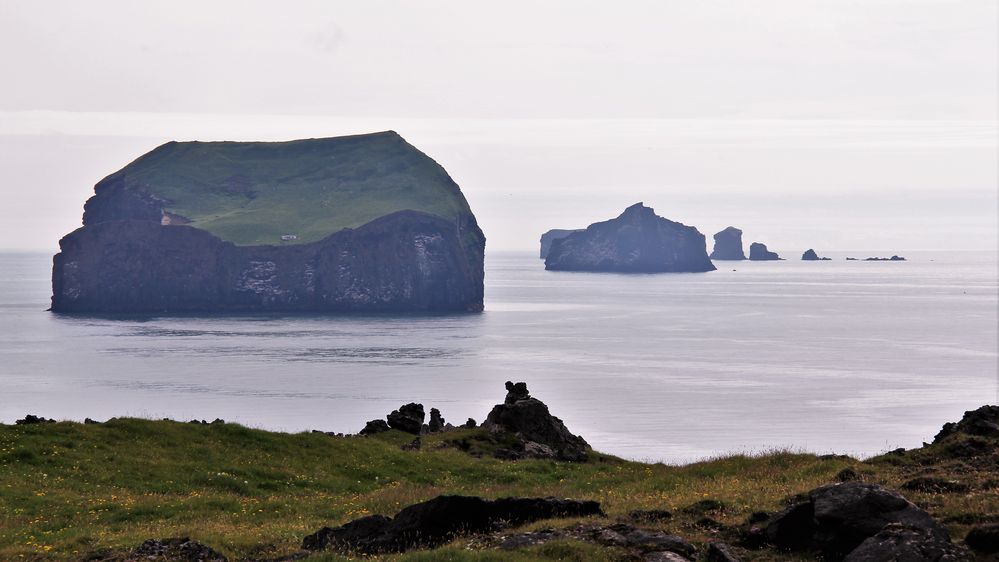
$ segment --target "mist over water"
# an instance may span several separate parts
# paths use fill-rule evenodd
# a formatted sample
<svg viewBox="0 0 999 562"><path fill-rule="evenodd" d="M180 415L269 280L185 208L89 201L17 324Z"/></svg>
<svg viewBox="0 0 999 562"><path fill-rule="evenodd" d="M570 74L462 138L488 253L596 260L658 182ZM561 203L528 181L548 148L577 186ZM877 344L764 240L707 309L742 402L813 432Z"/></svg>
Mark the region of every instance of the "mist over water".
<svg viewBox="0 0 999 562"><path fill-rule="evenodd" d="M630 275L546 272L534 253L488 253L486 260L486 311L481 314L413 316L261 316L99 317L49 314L51 255L0 253L0 420L8 424L28 413L71 420L128 416L226 420L274 430L356 432L367 422L411 400L439 408L456 425L471 417L481 422L492 405L503 400L505 380L526 380L532 392L596 449L630 458L683 462L717 454L778 448L869 455L930 440L942 424L981 404L997 402L997 265L994 253L906 253L910 261L898 263L843 261L844 256L863 258L880 253L827 253L834 262L799 262L794 252L783 262L716 262L719 271L703 274Z"/></svg>

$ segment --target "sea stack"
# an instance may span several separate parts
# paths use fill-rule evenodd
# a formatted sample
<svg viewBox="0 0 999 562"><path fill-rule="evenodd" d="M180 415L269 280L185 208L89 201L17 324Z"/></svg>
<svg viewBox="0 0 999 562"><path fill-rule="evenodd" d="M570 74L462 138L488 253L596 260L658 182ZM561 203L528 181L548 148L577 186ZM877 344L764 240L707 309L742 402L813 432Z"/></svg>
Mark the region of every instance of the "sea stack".
<svg viewBox="0 0 999 562"><path fill-rule="evenodd" d="M770 252L765 244L755 242L750 245L750 251L749 260L754 261L769 261L780 260L779 255L775 252Z"/></svg>
<svg viewBox="0 0 999 562"><path fill-rule="evenodd" d="M630 273L681 272L707 272L715 269L706 252L705 237L695 228L657 216L653 209L638 203L629 207L617 218L593 224L584 230L554 241L545 262L546 270L558 271L624 272Z"/></svg>
<svg viewBox="0 0 999 562"><path fill-rule="evenodd" d="M730 226L713 235L714 241L714 249L710 255L710 259L715 260L745 260L746 258L743 250L742 239L742 231L734 227Z"/></svg>
<svg viewBox="0 0 999 562"><path fill-rule="evenodd" d="M541 235L540 242L540 259L546 259L550 250L553 242L558 239L564 238L576 232L581 232L581 229L552 229Z"/></svg>
<svg viewBox="0 0 999 562"><path fill-rule="evenodd" d="M82 227L64 237L53 262L53 312L134 313L237 311L481 311L483 304L483 261L485 238L458 186L441 166L393 132L285 142L169 142L100 181L85 207Z"/></svg>
<svg viewBox="0 0 999 562"><path fill-rule="evenodd" d="M814 249L810 249L803 253L801 260L806 261L830 261L832 258L824 257L819 257Z"/></svg>

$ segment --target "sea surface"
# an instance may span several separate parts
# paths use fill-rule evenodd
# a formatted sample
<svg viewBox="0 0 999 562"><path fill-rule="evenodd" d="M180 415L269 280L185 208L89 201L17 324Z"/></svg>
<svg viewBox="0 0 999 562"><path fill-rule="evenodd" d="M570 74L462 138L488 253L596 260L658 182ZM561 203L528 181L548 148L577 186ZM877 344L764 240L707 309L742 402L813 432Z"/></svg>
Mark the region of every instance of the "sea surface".
<svg viewBox="0 0 999 562"><path fill-rule="evenodd" d="M722 454L784 449L869 455L930 440L944 422L958 419L963 411L998 400L997 263L994 253L909 252L907 263L844 261L845 256L881 255L860 251L829 254L834 262L717 262L719 271L703 274L626 275L546 272L534 253L487 253L485 313L478 314L406 316L251 316L97 317L49 313L51 255L0 253L0 421L8 424L28 413L69 420L119 416L230 421L273 430L354 432L410 400L440 408L448 422L482 421L492 405L503 400L505 380L527 381L531 392L598 450L634 459L680 463Z"/></svg>

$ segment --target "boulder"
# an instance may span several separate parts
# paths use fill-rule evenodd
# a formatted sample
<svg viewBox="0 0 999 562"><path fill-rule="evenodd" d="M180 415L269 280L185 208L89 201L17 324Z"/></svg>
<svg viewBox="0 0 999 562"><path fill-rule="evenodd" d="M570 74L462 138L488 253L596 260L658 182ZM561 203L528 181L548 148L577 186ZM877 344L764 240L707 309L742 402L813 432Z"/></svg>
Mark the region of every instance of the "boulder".
<svg viewBox="0 0 999 562"><path fill-rule="evenodd" d="M442 432L445 426L445 421L438 408L431 408L430 413L430 420L427 426L428 431L431 433Z"/></svg>
<svg viewBox="0 0 999 562"><path fill-rule="evenodd" d="M985 437L994 437L999 438L999 406L993 405L984 405L977 409L965 412L961 420L957 422L946 423L935 437L933 442L937 443L949 436L960 433L970 435Z"/></svg>
<svg viewBox="0 0 999 562"><path fill-rule="evenodd" d="M710 542L708 546L705 558L705 562L742 562L741 557L736 554L733 548L724 543L718 542Z"/></svg>
<svg viewBox="0 0 999 562"><path fill-rule="evenodd" d="M138 547L125 556L120 562L228 562L225 556L211 548L198 542L186 538L150 539L145 541Z"/></svg>
<svg viewBox="0 0 999 562"><path fill-rule="evenodd" d="M846 482L817 488L808 493L808 499L789 507L771 519L766 530L769 541L779 548L790 550L812 550L821 551L827 560L840 560L867 539L874 536L889 524L895 523L926 531L945 540L949 540L947 533L930 515L898 494L876 485L857 482Z"/></svg>
<svg viewBox="0 0 999 562"><path fill-rule="evenodd" d="M477 421L472 418L468 418L468 420L460 427L468 429L473 429L477 427Z"/></svg>
<svg viewBox="0 0 999 562"><path fill-rule="evenodd" d="M673 518L673 514L667 510L657 509L652 509L650 510L633 510L628 513L628 519L637 522L656 522L669 520Z"/></svg>
<svg viewBox="0 0 999 562"><path fill-rule="evenodd" d="M371 435L389 431L390 427L385 420L378 419L372 420L366 423L365 427L358 433L361 435Z"/></svg>
<svg viewBox="0 0 999 562"><path fill-rule="evenodd" d="M969 559L968 553L963 549L951 543L949 539L926 529L906 527L902 525L893 524L886 527L873 536L865 540L844 558L844 562L961 562Z"/></svg>
<svg viewBox="0 0 999 562"><path fill-rule="evenodd" d="M560 419L550 414L547 406L539 400L530 396L525 383L514 383L507 381L506 386L508 393L504 404L497 404L488 415L482 427L496 431L504 431L514 434L525 443L531 442L546 446L554 452L556 458L569 461L585 461L589 447L584 439L571 433Z"/></svg>
<svg viewBox="0 0 999 562"><path fill-rule="evenodd" d="M550 251L552 245L555 240L559 240L577 232L582 232L582 229L552 229L541 235L540 242L540 259L546 259Z"/></svg>
<svg viewBox="0 0 999 562"><path fill-rule="evenodd" d="M971 489L967 484L934 476L923 476L911 479L902 484L900 487L905 490L926 492L931 493L966 493Z"/></svg>
<svg viewBox="0 0 999 562"><path fill-rule="evenodd" d="M753 242L750 246L749 260L756 261L769 261L780 260L779 254L769 251L764 243Z"/></svg>
<svg viewBox="0 0 999 562"><path fill-rule="evenodd" d="M546 270L637 273L678 272L703 272L716 270L706 253L704 236L694 228L657 216L653 209L639 203L627 208L618 218L590 225L586 230L554 241L545 261Z"/></svg>
<svg viewBox="0 0 999 562"><path fill-rule="evenodd" d="M830 261L832 258L824 257L819 257L813 249L810 249L803 253L801 260L806 261Z"/></svg>
<svg viewBox="0 0 999 562"><path fill-rule="evenodd" d="M15 425L28 425L48 423L55 423L55 420L28 414L23 418L15 421Z"/></svg>
<svg viewBox="0 0 999 562"><path fill-rule="evenodd" d="M342 552L368 554L400 552L417 547L431 548L447 542L460 535L488 532L500 525L519 525L543 519L603 515L598 502L551 498L503 498L491 501L476 496L442 496L404 508L393 518L370 516L356 520L336 528L326 527L303 539L303 548L308 550L335 549Z"/></svg>
<svg viewBox="0 0 999 562"><path fill-rule="evenodd" d="M422 429L425 416L424 408L422 404L412 403L404 405L390 413L387 417L389 427L402 431L416 435L420 434Z"/></svg>
<svg viewBox="0 0 999 562"><path fill-rule="evenodd" d="M715 260L745 260L746 258L743 250L742 239L742 231L734 227L730 226L713 235L714 241L714 249L710 255L710 259Z"/></svg>
<svg viewBox="0 0 999 562"><path fill-rule="evenodd" d="M968 547L977 552L985 554L990 554L999 553L999 524L989 524L975 527L970 530L966 536L964 542Z"/></svg>

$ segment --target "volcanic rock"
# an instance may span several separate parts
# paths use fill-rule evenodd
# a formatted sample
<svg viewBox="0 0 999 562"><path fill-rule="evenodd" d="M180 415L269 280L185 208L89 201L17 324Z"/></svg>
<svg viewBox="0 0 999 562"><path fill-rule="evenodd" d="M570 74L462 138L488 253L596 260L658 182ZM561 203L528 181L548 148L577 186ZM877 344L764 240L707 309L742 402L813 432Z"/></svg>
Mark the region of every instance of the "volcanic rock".
<svg viewBox="0 0 999 562"><path fill-rule="evenodd" d="M583 231L583 229L552 229L541 235L540 242L540 259L546 259L555 240L558 240L566 237L574 233Z"/></svg>
<svg viewBox="0 0 999 562"><path fill-rule="evenodd" d="M504 498L492 500L469 496L439 496L434 499L409 506L390 519L382 516L370 516L356 520L336 528L325 527L304 539L303 548L309 550L333 548L339 551L372 554L404 551L416 547L432 548L461 535L491 531L499 525L519 525L538 520L560 517L582 517L602 514L598 502L550 498Z"/></svg>
<svg viewBox="0 0 999 562"><path fill-rule="evenodd" d="M366 423L365 427L358 433L361 435L371 435L385 432L390 430L390 427L385 420L377 419L376 420L372 420Z"/></svg>
<svg viewBox="0 0 999 562"><path fill-rule="evenodd" d="M964 542L968 547L977 552L990 554L999 553L999 524L990 524L972 528L966 536Z"/></svg>
<svg viewBox="0 0 999 562"><path fill-rule="evenodd" d="M865 540L844 558L844 562L961 562L969 559L967 551L951 543L949 539L926 529L905 527L896 523L886 527L873 536Z"/></svg>
<svg viewBox="0 0 999 562"><path fill-rule="evenodd" d="M706 272L716 269L706 254L704 236L694 228L657 216L652 209L638 203L628 208L617 218L591 225L585 230L554 241L545 262L547 270L562 271L619 272L636 273L673 272Z"/></svg>
<svg viewBox="0 0 999 562"><path fill-rule="evenodd" d="M938 443L947 437L959 433L984 437L999 437L999 406L993 405L985 405L975 410L965 412L961 420L957 422L946 423L935 437L933 442Z"/></svg>
<svg viewBox="0 0 999 562"><path fill-rule="evenodd" d="M416 435L420 435L425 417L424 408L422 404L410 403L402 406L397 410L392 411L387 417L387 423L390 428L395 429Z"/></svg>
<svg viewBox="0 0 999 562"><path fill-rule="evenodd" d="M876 485L857 482L848 482L819 487L809 492L807 500L793 505L771 518L766 530L770 542L779 548L790 550L812 550L821 551L827 560L840 560L865 540L875 535L890 523L897 523L928 532L943 539L949 540L947 533L930 515L898 494Z"/></svg>
<svg viewBox="0 0 999 562"><path fill-rule="evenodd" d="M780 260L779 254L769 251L764 243L753 242L750 246L749 260L756 261L769 261Z"/></svg>
<svg viewBox="0 0 999 562"><path fill-rule="evenodd" d="M715 260L745 260L746 258L743 250L742 239L742 231L734 227L730 226L713 235L714 241L714 249L710 255L710 259Z"/></svg>
<svg viewBox="0 0 999 562"><path fill-rule="evenodd" d="M803 253L801 260L806 261L830 261L832 258L824 257L819 257L813 249L810 249Z"/></svg>
<svg viewBox="0 0 999 562"><path fill-rule="evenodd" d="M506 386L508 393L504 404L498 404L492 409L482 427L496 431L505 431L513 434L526 443L536 443L550 448L558 459L570 461L585 461L589 447L584 438L571 434L560 419L550 414L548 407L538 399L530 397L525 383L514 383L507 381Z"/></svg>

